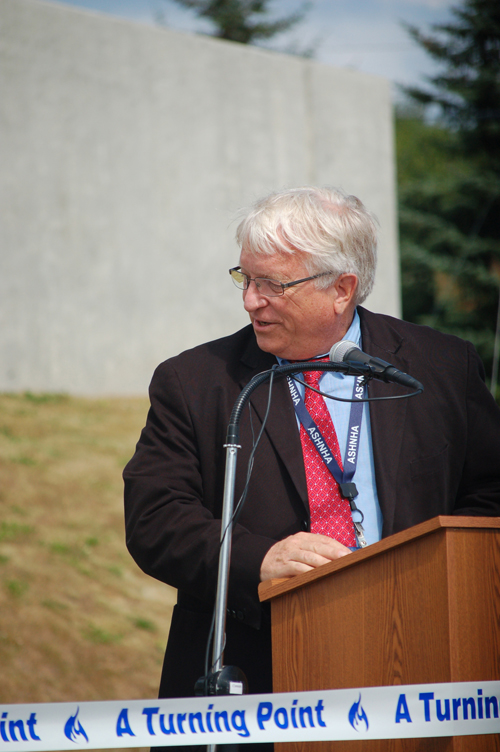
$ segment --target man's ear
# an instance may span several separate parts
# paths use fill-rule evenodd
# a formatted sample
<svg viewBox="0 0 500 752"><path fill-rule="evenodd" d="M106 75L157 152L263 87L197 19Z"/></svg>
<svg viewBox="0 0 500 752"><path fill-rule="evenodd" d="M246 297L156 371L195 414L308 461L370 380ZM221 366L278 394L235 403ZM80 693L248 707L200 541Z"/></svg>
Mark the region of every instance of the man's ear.
<svg viewBox="0 0 500 752"><path fill-rule="evenodd" d="M358 279L356 275L348 273L340 275L335 281L333 286L336 293L336 297L334 302L335 312L340 315L344 313L346 309L352 306L354 296L358 283Z"/></svg>

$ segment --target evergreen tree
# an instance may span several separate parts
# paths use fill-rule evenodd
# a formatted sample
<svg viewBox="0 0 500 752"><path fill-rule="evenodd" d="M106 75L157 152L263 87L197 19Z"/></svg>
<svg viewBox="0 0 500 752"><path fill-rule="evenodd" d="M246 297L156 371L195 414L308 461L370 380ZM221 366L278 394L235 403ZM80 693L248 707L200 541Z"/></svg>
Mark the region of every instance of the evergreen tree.
<svg viewBox="0 0 500 752"><path fill-rule="evenodd" d="M406 89L407 95L422 108L398 119L401 159L401 140L413 128L419 142L429 154L439 154L437 165L432 159L420 173L400 162L400 223L404 317L467 338L474 342L491 373L499 299L500 265L500 2L496 0L463 0L462 6L453 8L454 22L433 27L433 34L425 34L413 27L408 28L414 39L442 64L443 73L429 80L430 87ZM426 124L425 113L434 112L434 125Z"/></svg>
<svg viewBox="0 0 500 752"><path fill-rule="evenodd" d="M273 21L264 19L269 12L269 0L175 0L178 4L195 11L200 17L205 18L212 22L215 28L213 36L246 44L251 44L268 39L278 34L289 30L304 18L307 8L306 2L300 10L287 16Z"/></svg>
<svg viewBox="0 0 500 752"><path fill-rule="evenodd" d="M462 7L451 8L458 22L433 27L437 35L426 35L411 25L407 27L410 34L430 55L445 66L443 74L430 79L431 89L408 88L407 92L415 100L427 105L432 104L439 106L444 122L461 133L463 150L475 159L482 158L484 166L490 166L498 173L500 169L500 3L496 0L464 0Z"/></svg>

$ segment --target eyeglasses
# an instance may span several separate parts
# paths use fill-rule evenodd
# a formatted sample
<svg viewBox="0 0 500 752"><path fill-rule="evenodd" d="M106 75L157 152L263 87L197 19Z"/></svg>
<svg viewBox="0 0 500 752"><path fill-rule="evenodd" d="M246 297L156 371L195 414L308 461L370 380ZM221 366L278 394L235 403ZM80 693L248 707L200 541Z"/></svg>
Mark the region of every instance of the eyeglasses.
<svg viewBox="0 0 500 752"><path fill-rule="evenodd" d="M237 266L228 270L234 283L239 289L246 290L248 289L251 281L254 281L260 294L266 297L284 296L284 290L304 282L332 274L334 272L326 272L287 283L283 283L275 280L264 278L252 278L241 271L241 267Z"/></svg>

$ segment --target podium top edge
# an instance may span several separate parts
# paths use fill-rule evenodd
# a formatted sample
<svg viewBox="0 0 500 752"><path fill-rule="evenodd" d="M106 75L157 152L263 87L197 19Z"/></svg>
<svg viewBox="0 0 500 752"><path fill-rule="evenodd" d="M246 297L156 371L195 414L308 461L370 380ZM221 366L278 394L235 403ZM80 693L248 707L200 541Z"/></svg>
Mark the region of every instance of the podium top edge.
<svg viewBox="0 0 500 752"><path fill-rule="evenodd" d="M259 584L259 598L261 602L269 600L341 570L355 565L363 560L371 558L408 542L443 529L500 529L500 517L452 516L438 516L390 536L341 558L323 565L308 572L287 578L269 580Z"/></svg>

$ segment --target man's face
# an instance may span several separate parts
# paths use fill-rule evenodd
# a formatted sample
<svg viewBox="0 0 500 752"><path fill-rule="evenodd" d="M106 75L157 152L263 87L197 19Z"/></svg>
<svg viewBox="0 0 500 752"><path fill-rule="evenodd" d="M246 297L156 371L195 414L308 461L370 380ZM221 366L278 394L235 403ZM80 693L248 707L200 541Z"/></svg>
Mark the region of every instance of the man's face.
<svg viewBox="0 0 500 752"><path fill-rule="evenodd" d="M259 347L264 351L289 360L303 360L327 352L335 342L343 337L351 323L354 307L350 301L344 304L342 290L332 277L332 285L325 289L318 290L312 280L285 290L284 295L275 297L266 297L261 294L253 281L243 295L244 306L250 317ZM304 254L299 252L292 255L277 253L273 256L253 255L242 249L240 260L241 270L251 278L262 277L277 280L284 283L311 276L304 263ZM341 275L340 279L351 275Z"/></svg>

